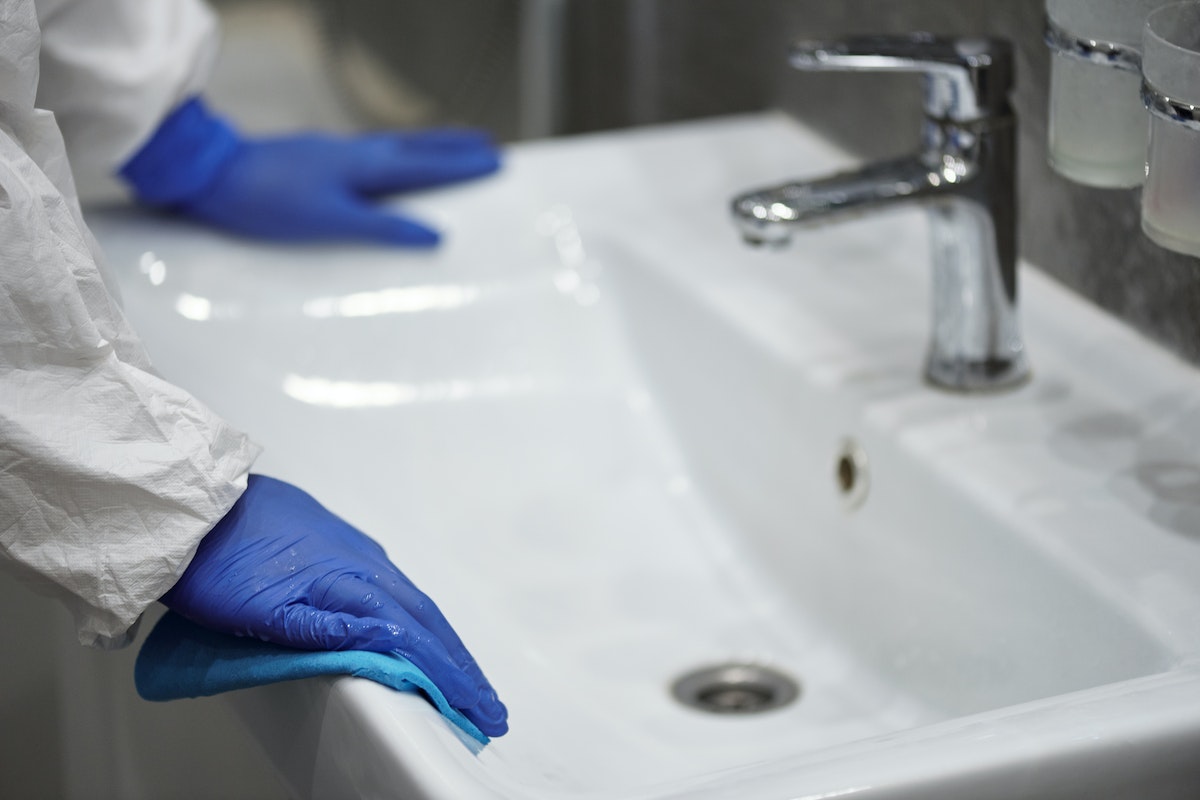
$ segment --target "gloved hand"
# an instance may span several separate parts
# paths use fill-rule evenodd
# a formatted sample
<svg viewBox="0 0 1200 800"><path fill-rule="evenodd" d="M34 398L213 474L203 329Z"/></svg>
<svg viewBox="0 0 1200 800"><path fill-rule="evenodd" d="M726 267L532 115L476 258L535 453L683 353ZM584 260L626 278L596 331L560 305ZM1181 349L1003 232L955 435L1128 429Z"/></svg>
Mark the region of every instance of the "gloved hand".
<svg viewBox="0 0 1200 800"><path fill-rule="evenodd" d="M311 133L274 138L250 139L241 137L227 122L209 112L197 97L180 106L163 122L148 143L119 170L140 201L174 211L236 234L280 241L365 240L397 245L428 247L439 243L439 233L421 223L382 208L372 201L383 196L456 182L492 173L499 168L499 154L486 133L452 129L343 136Z"/></svg>
<svg viewBox="0 0 1200 800"><path fill-rule="evenodd" d="M192 561L176 585L161 598L164 605L204 627L302 649L396 651L410 660L436 684L448 701L491 737L507 732L506 709L455 632L430 598L418 590L389 560L380 545L321 506L313 497L286 482L251 474L247 489L231 510L203 539Z"/></svg>

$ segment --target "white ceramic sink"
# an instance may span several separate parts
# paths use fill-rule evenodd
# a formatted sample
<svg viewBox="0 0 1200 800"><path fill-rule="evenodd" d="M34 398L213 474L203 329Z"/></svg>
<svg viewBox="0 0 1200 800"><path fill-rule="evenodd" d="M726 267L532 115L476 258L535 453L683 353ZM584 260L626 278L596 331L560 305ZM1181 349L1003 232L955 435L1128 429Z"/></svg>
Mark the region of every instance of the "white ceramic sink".
<svg viewBox="0 0 1200 800"><path fill-rule="evenodd" d="M740 190L850 164L845 154L782 117L766 115L517 146L498 179L428 195L405 205L450 232L446 246L431 255L362 248L287 249L246 244L124 211L93 217L136 324L160 369L267 446L258 470L295 482L384 543L395 561L440 603L510 707L511 733L482 749L468 745L425 702L355 679L287 683L228 696L298 796L475 798L1190 797L1200 788L1200 376L1023 264L1020 305L1036 377L1021 390L997 396L948 396L920 379L928 326L925 220L915 209L804 233L783 253L745 249L727 219L727 201ZM803 694L789 706L753 716L711 715L677 704L670 684L692 668L731 661L767 664L796 678ZM859 503L848 502L835 465L847 442L867 460L852 477Z"/></svg>

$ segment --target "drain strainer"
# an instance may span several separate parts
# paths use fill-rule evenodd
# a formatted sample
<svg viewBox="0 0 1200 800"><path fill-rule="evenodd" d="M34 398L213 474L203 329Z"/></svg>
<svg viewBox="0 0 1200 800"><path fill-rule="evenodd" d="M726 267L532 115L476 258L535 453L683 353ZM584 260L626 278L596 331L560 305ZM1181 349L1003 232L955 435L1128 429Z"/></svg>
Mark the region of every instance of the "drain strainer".
<svg viewBox="0 0 1200 800"><path fill-rule="evenodd" d="M762 666L750 664L727 664L704 668L684 675L673 684L672 693L676 700L689 707L710 713L742 715L760 713L782 707L792 702L799 696L800 690L796 682L779 672Z"/></svg>

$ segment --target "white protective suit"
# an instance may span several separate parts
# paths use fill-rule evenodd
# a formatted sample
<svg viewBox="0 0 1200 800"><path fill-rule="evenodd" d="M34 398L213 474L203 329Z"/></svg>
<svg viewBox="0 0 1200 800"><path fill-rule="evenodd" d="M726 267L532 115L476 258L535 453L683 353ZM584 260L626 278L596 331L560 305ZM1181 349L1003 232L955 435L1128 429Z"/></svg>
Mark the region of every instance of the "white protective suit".
<svg viewBox="0 0 1200 800"><path fill-rule="evenodd" d="M197 543L239 498L258 448L184 391L158 377L101 274L99 249L82 219L67 155L78 169L110 175L134 153L172 108L199 89L214 52L215 27L211 12L191 0L0 0L0 567L17 572L62 599L74 613L83 644L120 644L142 611L174 584L193 556Z"/></svg>

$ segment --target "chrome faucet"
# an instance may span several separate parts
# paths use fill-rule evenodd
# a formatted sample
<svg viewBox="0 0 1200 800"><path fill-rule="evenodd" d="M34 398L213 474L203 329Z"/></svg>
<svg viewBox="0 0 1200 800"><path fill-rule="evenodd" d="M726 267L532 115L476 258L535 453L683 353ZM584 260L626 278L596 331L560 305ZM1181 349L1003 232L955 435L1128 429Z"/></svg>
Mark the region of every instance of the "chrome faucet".
<svg viewBox="0 0 1200 800"><path fill-rule="evenodd" d="M1017 318L1015 164L1015 119L1007 98L1012 84L1012 48L1005 40L972 38L953 39L919 34L899 37L855 37L839 40L798 42L791 51L791 66L808 71L918 72L923 77L925 117L920 151L915 155L816 180L791 183L738 196L732 203L734 221L750 244L784 244L798 228L910 200L924 205L929 214L933 268L933 330L925 368L926 380L938 387L964 393L1012 388L1027 380L1029 369Z"/></svg>

